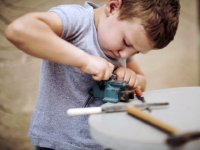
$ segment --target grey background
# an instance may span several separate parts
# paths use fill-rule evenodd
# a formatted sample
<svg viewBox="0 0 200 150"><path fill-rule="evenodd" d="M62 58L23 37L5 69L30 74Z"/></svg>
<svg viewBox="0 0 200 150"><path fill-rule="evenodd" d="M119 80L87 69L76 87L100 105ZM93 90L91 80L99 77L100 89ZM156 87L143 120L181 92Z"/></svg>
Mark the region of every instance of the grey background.
<svg viewBox="0 0 200 150"><path fill-rule="evenodd" d="M7 41L4 36L4 28L14 19L28 12L35 11L46 11L51 7L55 5L67 3L79 3L81 4L85 1L77 0L42 0L38 1L28 0L0 0L0 150L29 150L33 149L27 135L28 128L35 103L35 99L37 95L39 79L39 75L41 60L24 54ZM148 82L147 91L152 90L176 87L191 86L199 86L199 51L198 47L199 35L198 23L197 2L196 0L181 0L181 11L180 24L174 41L167 47L160 51L151 52L145 55L138 55L137 60L141 65L146 75ZM92 0L102 5L106 0Z"/></svg>

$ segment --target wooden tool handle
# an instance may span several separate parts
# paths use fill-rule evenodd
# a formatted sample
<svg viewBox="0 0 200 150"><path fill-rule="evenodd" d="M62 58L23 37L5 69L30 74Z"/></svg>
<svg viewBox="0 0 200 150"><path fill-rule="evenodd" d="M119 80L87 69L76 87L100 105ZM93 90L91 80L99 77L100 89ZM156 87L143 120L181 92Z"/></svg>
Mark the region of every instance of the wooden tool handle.
<svg viewBox="0 0 200 150"><path fill-rule="evenodd" d="M147 113L144 112L137 108L133 106L128 106L127 109L128 114L132 115L132 116L145 122L161 130L170 135L176 135L178 132L179 131L175 128L155 118Z"/></svg>

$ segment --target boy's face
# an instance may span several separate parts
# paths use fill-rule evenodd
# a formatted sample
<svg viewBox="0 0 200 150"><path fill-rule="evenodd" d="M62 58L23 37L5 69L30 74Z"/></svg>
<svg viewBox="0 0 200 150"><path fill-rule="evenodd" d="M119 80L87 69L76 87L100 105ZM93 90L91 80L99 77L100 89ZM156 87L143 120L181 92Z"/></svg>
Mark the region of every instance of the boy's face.
<svg viewBox="0 0 200 150"><path fill-rule="evenodd" d="M138 19L130 20L132 21L123 20L119 20L118 17L119 11L112 11L112 13L108 12L102 20L98 22L97 31L98 39L100 46L105 54L106 55L111 58L115 59L122 58L127 58L135 54L140 53L145 53L152 49L153 49L153 47L149 41L145 33L145 31L143 27Z"/></svg>

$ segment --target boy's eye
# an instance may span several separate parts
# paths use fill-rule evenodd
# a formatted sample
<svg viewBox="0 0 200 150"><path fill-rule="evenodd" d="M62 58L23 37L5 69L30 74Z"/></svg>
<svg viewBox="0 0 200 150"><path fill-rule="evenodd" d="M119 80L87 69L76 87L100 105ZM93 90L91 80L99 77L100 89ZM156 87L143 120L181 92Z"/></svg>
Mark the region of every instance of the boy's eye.
<svg viewBox="0 0 200 150"><path fill-rule="evenodd" d="M128 45L127 43L125 39L124 38L123 42L125 46L130 47L129 43Z"/></svg>
<svg viewBox="0 0 200 150"><path fill-rule="evenodd" d="M139 54L140 52L141 51L137 51L136 54Z"/></svg>

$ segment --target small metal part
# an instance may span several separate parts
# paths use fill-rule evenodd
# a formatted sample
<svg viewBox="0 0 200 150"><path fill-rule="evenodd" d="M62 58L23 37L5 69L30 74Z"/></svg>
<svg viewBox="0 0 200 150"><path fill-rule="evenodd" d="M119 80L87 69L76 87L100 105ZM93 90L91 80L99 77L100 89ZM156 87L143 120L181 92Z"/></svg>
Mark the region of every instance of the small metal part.
<svg viewBox="0 0 200 150"><path fill-rule="evenodd" d="M109 80L117 80L117 75L116 74L112 74L112 75Z"/></svg>
<svg viewBox="0 0 200 150"><path fill-rule="evenodd" d="M118 96L120 101L123 102L129 102L131 98L132 100L134 98L134 94L132 90L126 90L124 91L119 91Z"/></svg>
<svg viewBox="0 0 200 150"><path fill-rule="evenodd" d="M165 105L165 107L169 105L169 103L167 102L157 102L153 103L145 103L139 104L123 103L113 104L103 105L102 108L102 112L108 113L115 112L121 112L126 111L127 107L129 106L133 106L138 108L142 110L146 110L144 109L151 107L149 108L153 107L151 108L157 108L157 109L162 107L162 109Z"/></svg>

